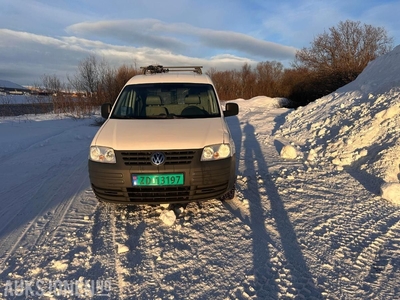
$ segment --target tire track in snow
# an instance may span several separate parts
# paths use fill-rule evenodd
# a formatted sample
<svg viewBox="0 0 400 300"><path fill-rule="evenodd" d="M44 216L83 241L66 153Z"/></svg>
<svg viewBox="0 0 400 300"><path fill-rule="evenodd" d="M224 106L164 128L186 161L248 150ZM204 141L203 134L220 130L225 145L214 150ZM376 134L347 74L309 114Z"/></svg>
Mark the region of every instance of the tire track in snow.
<svg viewBox="0 0 400 300"><path fill-rule="evenodd" d="M84 282L91 282L93 289L100 287L95 283L97 279L104 281L101 277L102 273L93 268L92 261L93 263L92 254L88 246L92 238L91 231L94 225L93 216L95 213L98 203L90 189L82 192L75 197L57 230L40 245L33 245L30 249L18 248L8 262L9 268L0 276L0 280L17 280L21 279L33 282L42 281L45 285L54 281L65 282L76 282L80 280ZM80 290L81 294L77 294L76 290L73 291L73 298L94 298L91 289ZM50 298L58 295L54 289L45 294ZM61 290L61 297L68 295L66 290ZM94 291L94 297L101 292ZM43 292L34 288L33 292Z"/></svg>
<svg viewBox="0 0 400 300"><path fill-rule="evenodd" d="M111 220L112 244L114 251L114 266L116 274L116 279L118 286L118 295L122 295L122 294L120 289L123 288L123 278L121 272L121 263L119 259L119 246L116 241L117 232L116 225L116 214L115 207L112 211ZM118 230L120 231L124 231L126 229L124 228L120 228L119 226Z"/></svg>
<svg viewBox="0 0 400 300"><path fill-rule="evenodd" d="M370 296L378 298L379 296L388 299L400 291L398 279L400 271L397 267L399 264L400 259L394 260L392 258L397 256L392 253L398 253L400 248L400 212L396 212L397 220L394 224L387 222L387 231L378 236L372 241L368 247L365 247L357 258L356 264L360 269L360 276L359 280L365 282L366 287L368 285L372 287ZM379 293L375 292L371 292L375 290L381 291ZM387 280L387 278L392 278L392 280Z"/></svg>
<svg viewBox="0 0 400 300"><path fill-rule="evenodd" d="M397 278L392 281L393 287L387 286L387 275L392 272L390 263L385 257L386 247L399 232L400 222L400 213L397 208L382 201L378 196L369 200L364 200L354 204L354 206L340 206L341 210L335 209L336 214L312 229L310 235L305 239L318 240L318 243L310 242L313 247L312 251L317 255L312 259L320 262L322 268L321 273L325 273L330 280L324 283L328 284L335 277L336 285L341 287L342 291L337 291L337 295L352 295L356 298L370 299L381 297L384 293L388 292L388 299L395 295L393 289L400 284L399 277L399 270L397 270ZM383 277L386 282L385 287L375 284ZM376 294L377 289L381 290L381 294Z"/></svg>
<svg viewBox="0 0 400 300"><path fill-rule="evenodd" d="M100 280L106 280L111 281L111 290L109 295L110 299L121 299L121 293L120 289L123 284L122 281L122 276L120 273L120 263L117 252L118 250L116 242L116 207L111 204L106 204L100 203L97 207L94 216L94 224L92 232L92 242L91 247L92 255L91 264L93 267L91 272L99 275L97 279ZM118 230L124 230L119 228L118 228Z"/></svg>
<svg viewBox="0 0 400 300"><path fill-rule="evenodd" d="M318 238L327 242L332 245L335 250L335 254L341 257L345 257L349 253L359 252L360 246L368 245L375 235L376 236L385 231L386 225L395 223L399 218L398 213L395 208L388 207L384 210L380 209L373 209L374 205L378 208L383 206L375 200L373 200L368 203L360 203L355 207L341 212L328 219L313 229L313 235L317 236ZM371 215L371 211L374 211L375 215ZM354 229L349 232L348 228Z"/></svg>
<svg viewBox="0 0 400 300"><path fill-rule="evenodd" d="M28 250L37 248L39 243L44 243L47 233L51 233L62 221L71 204L84 187L84 183L88 184L86 167L87 155L87 148L90 142L90 137L95 131L85 122L77 122L78 125L60 130L44 139L31 144L28 148L21 151L16 151L2 167L7 169L8 178L17 178L23 182L5 191L6 201L6 210L1 209L4 217L0 231L1 242L0 247L0 267L3 272L10 264L16 263L16 259L9 260L18 249L20 253ZM20 174L21 167L30 168L32 172ZM71 143L75 144L74 148L70 148ZM80 130L77 134L77 126Z"/></svg>
<svg viewBox="0 0 400 300"><path fill-rule="evenodd" d="M243 251L243 247L247 248L250 242L249 229L239 220L231 215L219 200L212 200L201 203L190 203L182 210L175 208L179 213L173 226L167 226L158 218L166 209L159 206L142 206L117 209L116 220L116 243L127 247L127 252L119 254L121 280L120 299L185 299L189 297L193 299L226 299L231 290L243 279L242 273L237 270L248 270L247 260L252 255L247 251ZM254 288L246 285L245 290ZM221 272L229 275L221 277Z"/></svg>
<svg viewBox="0 0 400 300"><path fill-rule="evenodd" d="M85 182L84 178L87 177L84 173L86 167L82 160L85 151L81 151L68 166L70 170L64 168L62 173L58 171L62 166L62 164L53 167L47 172L48 178L42 178L41 186L31 199L27 206L23 206L19 213L4 226L3 230L10 227L15 229L4 238L0 248L0 265L5 266L5 263L18 247L27 245L32 247L42 243L50 230L54 230L56 224L60 224L65 214L76 195L83 186ZM21 226L21 223L25 220L30 220L25 225ZM73 188L77 182L81 183L77 188ZM73 183L71 186L63 184L67 182ZM69 173L66 181L64 175ZM49 177L52 177L51 181L47 181ZM79 166L75 167L76 163Z"/></svg>
<svg viewBox="0 0 400 300"><path fill-rule="evenodd" d="M61 196L65 200L60 203L54 210L48 222L44 224L43 228L37 228L41 233L38 238L35 244L39 246L43 244L48 240L51 240L54 236L61 224L63 224L63 226L71 229L64 220L66 215L69 211L72 204L76 201L79 194L84 188L90 185L87 177L86 170L86 164L82 163L77 169L75 169L61 185L59 189L55 192L51 198L59 198L62 194L62 186L67 186L74 187L65 192L65 195ZM75 218L81 219L82 216L76 215Z"/></svg>
<svg viewBox="0 0 400 300"><path fill-rule="evenodd" d="M22 153L26 153L32 150L32 149L41 147L45 144L49 144L52 140L58 137L62 137L65 133L65 128L61 128L61 129L56 130L48 134L41 136L39 140L36 139L35 141L27 143L27 144L20 143L18 147L16 149L12 149L12 152L6 152L6 153L2 155L0 153L0 157L3 161L5 160L9 160L17 156ZM69 126L68 130L76 130L78 126L79 127L88 125L87 123L83 124L81 123L77 123L76 126L70 127ZM38 132L44 128L37 128ZM67 119L63 120L58 120L61 121L70 121ZM47 121L43 121L41 122L45 122Z"/></svg>
<svg viewBox="0 0 400 300"><path fill-rule="evenodd" d="M90 283L95 291L85 290L78 296L74 290L73 298L108 299L121 299L120 293L121 279L116 243L117 230L115 224L115 206L99 204L91 189L87 189L79 194L71 204L67 212L63 213L63 219L54 231L40 240L41 244L36 244L31 251L23 255L23 261L18 260L18 255L14 255L16 258L10 268L7 279L17 279L23 276L24 280L37 280L37 278L45 282L50 282L55 280L73 282L80 280ZM101 290L96 290L100 287L97 283L107 285ZM48 294L49 297L57 296L53 292Z"/></svg>

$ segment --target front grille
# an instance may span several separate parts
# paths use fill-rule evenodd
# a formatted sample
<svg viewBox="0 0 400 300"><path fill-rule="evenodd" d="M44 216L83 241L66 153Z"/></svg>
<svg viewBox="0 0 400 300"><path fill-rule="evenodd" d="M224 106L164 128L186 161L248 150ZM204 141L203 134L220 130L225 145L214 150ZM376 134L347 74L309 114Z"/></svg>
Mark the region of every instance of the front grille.
<svg viewBox="0 0 400 300"><path fill-rule="evenodd" d="M141 166L152 165L150 160L152 154L157 151L125 151L121 152L122 158L125 165L130 166ZM178 151L159 151L165 153L166 159L164 165L185 165L191 163L196 152L192 150L181 151L177 150Z"/></svg>
<svg viewBox="0 0 400 300"><path fill-rule="evenodd" d="M140 201L162 202L181 201L188 201L190 193L190 187L183 186L181 187L141 187L127 188L128 196L131 202Z"/></svg>

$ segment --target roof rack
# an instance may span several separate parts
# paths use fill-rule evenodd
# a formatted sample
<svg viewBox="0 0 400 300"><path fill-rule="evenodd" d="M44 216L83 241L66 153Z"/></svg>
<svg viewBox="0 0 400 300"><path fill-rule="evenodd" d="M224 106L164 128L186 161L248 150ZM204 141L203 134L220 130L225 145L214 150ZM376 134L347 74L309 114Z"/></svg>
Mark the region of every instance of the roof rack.
<svg viewBox="0 0 400 300"><path fill-rule="evenodd" d="M157 73L178 72L185 72L189 71L194 72L198 74L202 74L202 66L172 66L164 67L160 65L152 65L145 67L141 67L141 69L144 75L148 73L153 74Z"/></svg>

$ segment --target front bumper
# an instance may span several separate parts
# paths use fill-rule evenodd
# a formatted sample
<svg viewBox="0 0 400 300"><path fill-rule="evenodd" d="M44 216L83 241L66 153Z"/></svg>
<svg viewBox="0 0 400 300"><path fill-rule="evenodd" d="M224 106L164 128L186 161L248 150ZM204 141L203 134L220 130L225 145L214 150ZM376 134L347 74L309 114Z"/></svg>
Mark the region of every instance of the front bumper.
<svg viewBox="0 0 400 300"><path fill-rule="evenodd" d="M147 163L147 159L141 159L151 152L143 152L145 155L138 159L137 156L127 156L125 152L116 152L117 164L109 164L94 162L89 160L89 175L93 191L99 200L119 204L186 203L184 202L200 201L218 198L234 187L236 176L235 172L236 168L236 160L235 156L222 160L203 162L200 161L201 151L195 149L190 157L186 155L184 160L175 158L167 160L165 164L161 166L157 166ZM159 186L143 187L133 186L132 181L132 174L158 174L160 173L184 173L184 184L179 186Z"/></svg>

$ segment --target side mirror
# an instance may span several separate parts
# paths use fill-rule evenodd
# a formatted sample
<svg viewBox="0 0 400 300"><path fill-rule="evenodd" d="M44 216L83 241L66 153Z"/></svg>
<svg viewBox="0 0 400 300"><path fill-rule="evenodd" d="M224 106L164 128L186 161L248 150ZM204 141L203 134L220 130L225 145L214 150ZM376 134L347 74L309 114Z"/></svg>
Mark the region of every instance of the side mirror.
<svg viewBox="0 0 400 300"><path fill-rule="evenodd" d="M108 118L111 111L111 107L112 107L111 103L104 103L103 105L102 103L101 110L101 116L106 119Z"/></svg>
<svg viewBox="0 0 400 300"><path fill-rule="evenodd" d="M225 109L224 113L223 111L225 117L234 116L238 114L239 112L239 107L237 103L227 103Z"/></svg>

